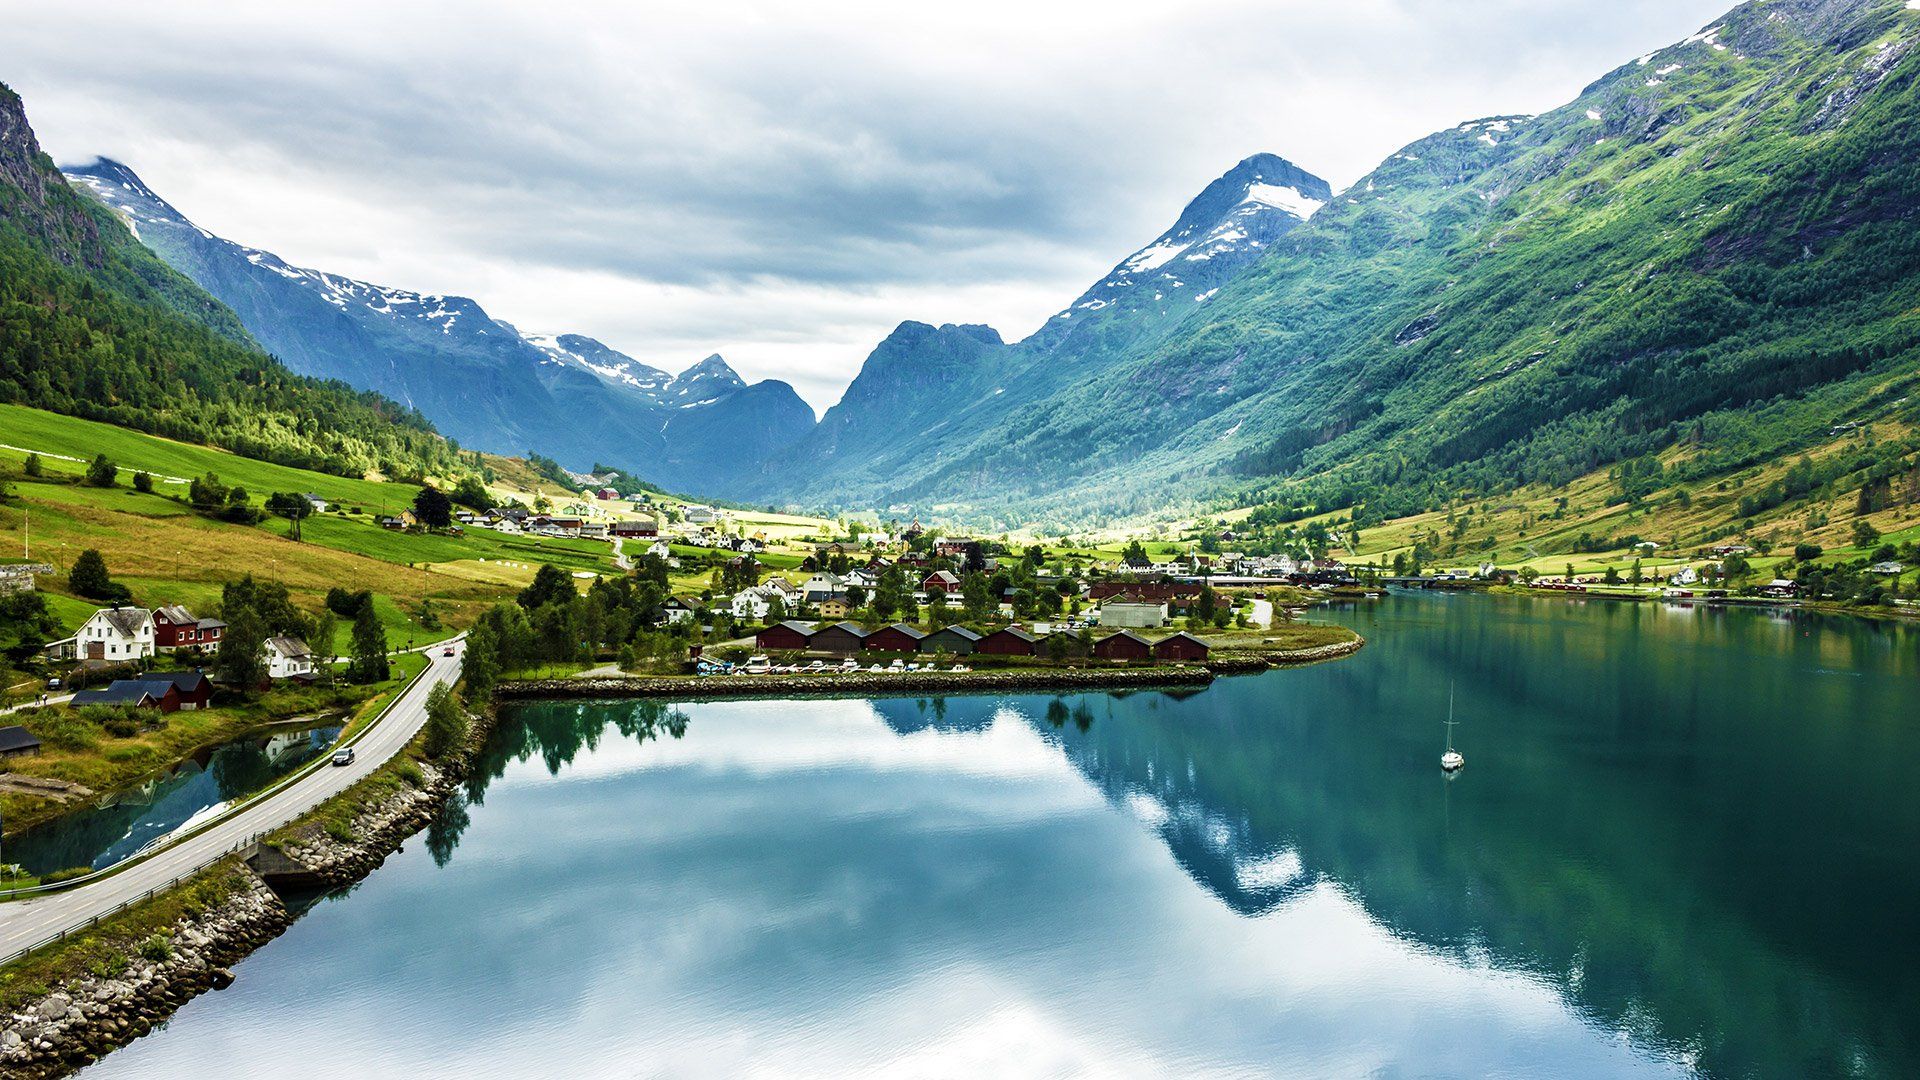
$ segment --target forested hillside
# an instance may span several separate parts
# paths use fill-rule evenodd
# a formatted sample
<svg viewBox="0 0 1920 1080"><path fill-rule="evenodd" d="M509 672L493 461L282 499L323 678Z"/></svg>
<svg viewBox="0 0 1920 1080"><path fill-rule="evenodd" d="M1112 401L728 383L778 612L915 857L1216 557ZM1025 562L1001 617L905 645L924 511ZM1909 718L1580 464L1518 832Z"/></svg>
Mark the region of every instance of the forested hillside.
<svg viewBox="0 0 1920 1080"><path fill-rule="evenodd" d="M456 453L421 416L377 395L292 374L258 349L231 312L140 246L106 208L72 190L37 144L18 95L0 85L0 401L26 404L180 439L223 447L253 457L344 475L379 472L408 476L451 470Z"/></svg>
<svg viewBox="0 0 1920 1080"><path fill-rule="evenodd" d="M869 466L844 494L848 502L952 505L975 513L1086 524L1180 507L1274 506L1286 513L1360 505L1370 518L1413 512L1465 494L1568 479L1684 443L1683 468L1698 476L1796 453L1846 424L1915 418L1920 352L1920 92L1915 89L1920 13L1901 0L1768 0L1745 5L1685 41L1628 62L1552 113L1469 121L1405 147L1268 248L1265 256L1177 325L1040 394L1012 381L933 431L900 433L883 479ZM1035 382L1059 381L1061 365L1043 366Z"/></svg>

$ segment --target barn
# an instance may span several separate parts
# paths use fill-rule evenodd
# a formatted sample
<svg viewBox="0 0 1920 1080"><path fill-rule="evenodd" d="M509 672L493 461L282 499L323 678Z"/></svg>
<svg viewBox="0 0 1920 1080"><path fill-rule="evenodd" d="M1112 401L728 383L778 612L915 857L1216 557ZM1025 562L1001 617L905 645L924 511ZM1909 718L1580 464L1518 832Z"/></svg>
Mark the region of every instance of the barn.
<svg viewBox="0 0 1920 1080"><path fill-rule="evenodd" d="M867 636L865 646L868 651L907 653L919 651L922 641L927 637L925 633L903 623L896 623L876 630Z"/></svg>
<svg viewBox="0 0 1920 1080"><path fill-rule="evenodd" d="M1009 626L984 636L975 643L974 651L981 654L1027 656L1035 655L1037 648L1036 638L1031 634L1017 627Z"/></svg>
<svg viewBox="0 0 1920 1080"><path fill-rule="evenodd" d="M1183 631L1152 644L1152 654L1155 659L1175 661L1205 661L1210 653L1210 643Z"/></svg>
<svg viewBox="0 0 1920 1080"><path fill-rule="evenodd" d="M867 635L863 628L849 622L840 622L816 630L812 636L808 647L810 651L823 652L841 655L849 655L861 651L865 646Z"/></svg>
<svg viewBox="0 0 1920 1080"><path fill-rule="evenodd" d="M756 648L769 651L804 651L812 647L811 640L816 631L812 623L788 620L761 630L755 637Z"/></svg>
<svg viewBox="0 0 1920 1080"><path fill-rule="evenodd" d="M1095 642L1094 655L1101 659L1129 662L1150 660L1153 652L1152 644L1145 638L1129 630L1123 630Z"/></svg>
<svg viewBox="0 0 1920 1080"><path fill-rule="evenodd" d="M981 639L981 634L962 626L954 625L940 629L929 635L922 641L920 651L928 653L946 653L956 655L964 655L974 652L977 644Z"/></svg>

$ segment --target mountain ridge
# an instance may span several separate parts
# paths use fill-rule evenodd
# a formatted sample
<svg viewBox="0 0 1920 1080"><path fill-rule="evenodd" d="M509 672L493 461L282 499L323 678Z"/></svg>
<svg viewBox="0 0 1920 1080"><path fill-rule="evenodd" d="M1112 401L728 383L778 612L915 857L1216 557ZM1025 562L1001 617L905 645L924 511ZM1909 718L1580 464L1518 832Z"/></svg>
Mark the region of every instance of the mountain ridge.
<svg viewBox="0 0 1920 1080"><path fill-rule="evenodd" d="M662 486L726 496L743 447L792 442L814 423L813 413L786 382L770 381L751 389L724 361L713 355L675 376L638 362L583 334L525 335L464 296L418 293L290 264L278 255L221 238L193 223L119 162L103 158L65 171L125 222L135 238L233 308L260 343L295 371L373 389L419 409L465 446L501 453L537 451L583 468L597 460L617 461ZM734 426L764 431L766 437L739 442L724 434ZM695 408L721 412L716 421L690 414Z"/></svg>

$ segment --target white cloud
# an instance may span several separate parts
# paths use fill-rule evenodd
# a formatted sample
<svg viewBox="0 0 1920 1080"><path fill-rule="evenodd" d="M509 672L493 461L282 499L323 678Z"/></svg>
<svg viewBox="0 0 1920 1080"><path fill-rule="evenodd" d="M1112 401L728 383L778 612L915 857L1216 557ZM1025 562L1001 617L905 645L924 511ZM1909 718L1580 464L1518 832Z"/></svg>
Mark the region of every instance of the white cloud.
<svg viewBox="0 0 1920 1080"><path fill-rule="evenodd" d="M1207 8L998 0L966 5L736 3L696 6L477 3L262 5L225 0L188 6L104 1L15 11L0 47L0 76L22 93L42 139L60 160L115 155L206 228L297 262L414 289L472 295L496 315L529 328L586 333L674 370L718 348L751 377L788 377L817 405L828 405L871 347L899 320L988 322L1021 337L1166 224L1207 181L1250 152L1274 151L1335 182L1349 183L1403 143L1471 116L1545 110L1604 71L1695 30L1727 0L1480 0L1440 6L1400 0L1237 2Z"/></svg>

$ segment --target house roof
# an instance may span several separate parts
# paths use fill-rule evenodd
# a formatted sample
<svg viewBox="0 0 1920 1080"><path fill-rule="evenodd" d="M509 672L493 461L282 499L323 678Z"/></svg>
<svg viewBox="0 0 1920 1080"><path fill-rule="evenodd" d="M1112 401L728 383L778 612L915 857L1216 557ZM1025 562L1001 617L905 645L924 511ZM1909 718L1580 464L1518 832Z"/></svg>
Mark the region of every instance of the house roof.
<svg viewBox="0 0 1920 1080"><path fill-rule="evenodd" d="M943 635L953 635L969 641L978 641L983 635L966 627L958 625L950 625L934 632L929 637L937 637Z"/></svg>
<svg viewBox="0 0 1920 1080"><path fill-rule="evenodd" d="M1113 634L1101 639L1097 644L1104 644L1118 638L1127 638L1150 647L1153 643L1148 639L1130 630L1122 629Z"/></svg>
<svg viewBox="0 0 1920 1080"><path fill-rule="evenodd" d="M89 705L139 705L149 700L159 700L172 685L163 681L114 680L108 687L77 691L70 702L76 708Z"/></svg>
<svg viewBox="0 0 1920 1080"><path fill-rule="evenodd" d="M152 672L141 675L139 682L168 683L176 687L183 693L195 693L208 683L208 678L203 671L197 669L190 671Z"/></svg>
<svg viewBox="0 0 1920 1080"><path fill-rule="evenodd" d="M312 653L307 644L299 639L287 636L277 636L267 639L266 645L269 649L277 652L290 659L311 657Z"/></svg>
<svg viewBox="0 0 1920 1080"><path fill-rule="evenodd" d="M1185 631L1180 631L1163 639L1157 644L1161 644L1178 639L1185 639L1200 645L1205 648L1212 649L1211 644L1205 640Z"/></svg>
<svg viewBox="0 0 1920 1080"><path fill-rule="evenodd" d="M806 637L811 637L816 631L816 624L795 620L784 620L776 626L785 628Z"/></svg>
<svg viewBox="0 0 1920 1080"><path fill-rule="evenodd" d="M920 640L928 637L926 633L904 623L895 623L885 628L902 634L915 640Z"/></svg>
<svg viewBox="0 0 1920 1080"><path fill-rule="evenodd" d="M169 622L182 625L195 623L199 621L182 605L166 605L154 610L154 616L163 617Z"/></svg>
<svg viewBox="0 0 1920 1080"><path fill-rule="evenodd" d="M200 629L214 629L218 628L222 629L226 628L228 624L218 619L210 618L203 618L196 621L196 627Z"/></svg>
<svg viewBox="0 0 1920 1080"><path fill-rule="evenodd" d="M40 740L20 725L0 727L0 753L8 753L41 746Z"/></svg>
<svg viewBox="0 0 1920 1080"><path fill-rule="evenodd" d="M817 632L822 633L832 630L839 630L853 635L863 640L868 636L868 632L862 627L850 622L843 621L835 623L830 626L821 628Z"/></svg>
<svg viewBox="0 0 1920 1080"><path fill-rule="evenodd" d="M137 637L142 627L151 622L151 614L144 608L117 607L100 610L97 615L102 616L124 637Z"/></svg>
<svg viewBox="0 0 1920 1080"><path fill-rule="evenodd" d="M1035 636L1017 627L1009 626L984 636L989 637L1004 635L1012 636L1022 641L1031 643L1036 640Z"/></svg>

